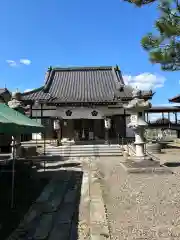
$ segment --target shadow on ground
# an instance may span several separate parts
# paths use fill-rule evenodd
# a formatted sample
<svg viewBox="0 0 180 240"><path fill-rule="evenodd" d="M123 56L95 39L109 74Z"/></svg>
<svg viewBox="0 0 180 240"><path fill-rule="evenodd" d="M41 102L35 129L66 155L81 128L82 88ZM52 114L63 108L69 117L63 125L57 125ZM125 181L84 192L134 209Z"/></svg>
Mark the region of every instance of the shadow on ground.
<svg viewBox="0 0 180 240"><path fill-rule="evenodd" d="M168 144L163 148L166 149L180 149L180 146L171 145L169 144L168 146Z"/></svg>
<svg viewBox="0 0 180 240"><path fill-rule="evenodd" d="M168 162L164 164L165 166L170 167L179 167L180 166L180 162Z"/></svg>
<svg viewBox="0 0 180 240"><path fill-rule="evenodd" d="M4 167L5 172L1 172L0 187L1 202L0 207L0 239L2 240L6 239L13 231L13 235L19 233L22 235L15 239L34 239L37 230L41 236L45 230L48 239L69 239L78 240L79 207L81 195L81 188L83 173L80 171L62 170L56 171L56 175L53 188L43 196L49 197L39 205L35 200L41 198L42 194L48 187L51 179L44 176L44 172L39 173L32 169L31 164L22 162L16 163L14 200L14 209L11 209L10 205L11 193L11 188L12 174L10 170L12 169L12 163ZM20 232L18 228L19 224L30 209L29 215L32 209L37 213L31 221L27 223L21 224ZM46 224L45 229L40 224L47 215L52 215L52 220ZM49 208L54 210L46 210ZM70 165L66 165L67 168ZM52 177L54 174L52 171ZM41 206L46 206L39 208ZM13 230L17 229L17 231Z"/></svg>
<svg viewBox="0 0 180 240"><path fill-rule="evenodd" d="M0 239L2 240L6 238L18 225L20 221L28 210L33 201L38 197L42 190L48 182L48 179L34 179L31 175L31 169L30 165L26 163L27 164L16 163L15 169L14 196L14 209L11 208L11 203L12 191L11 193L12 185L12 163L10 162L9 164L0 167L0 198L1 202L0 207Z"/></svg>

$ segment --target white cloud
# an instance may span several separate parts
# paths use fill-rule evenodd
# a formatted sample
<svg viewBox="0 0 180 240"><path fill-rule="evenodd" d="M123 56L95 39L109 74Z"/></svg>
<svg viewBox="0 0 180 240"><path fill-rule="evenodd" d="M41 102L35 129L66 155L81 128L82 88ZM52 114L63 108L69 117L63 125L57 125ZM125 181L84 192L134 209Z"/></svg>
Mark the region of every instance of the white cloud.
<svg viewBox="0 0 180 240"><path fill-rule="evenodd" d="M13 60L6 60L6 63L11 67L16 67L17 66L17 62Z"/></svg>
<svg viewBox="0 0 180 240"><path fill-rule="evenodd" d="M148 116L149 121L156 121L157 119L161 119L162 117L162 113L149 113Z"/></svg>
<svg viewBox="0 0 180 240"><path fill-rule="evenodd" d="M31 64L31 60L27 59L21 59L19 60L20 64L29 65Z"/></svg>
<svg viewBox="0 0 180 240"><path fill-rule="evenodd" d="M16 61L14 60L6 60L6 63L11 67L16 67L20 65L20 64L24 65L28 65L27 66L31 64L31 60L27 59L21 59Z"/></svg>
<svg viewBox="0 0 180 240"><path fill-rule="evenodd" d="M166 81L165 77L155 74L147 73L143 73L135 76L127 75L123 76L123 78L126 84L130 85L134 88L137 88L143 90L149 90L163 87L164 85L165 79Z"/></svg>
<svg viewBox="0 0 180 240"><path fill-rule="evenodd" d="M34 89L28 89L24 90L24 92L29 92L33 90Z"/></svg>

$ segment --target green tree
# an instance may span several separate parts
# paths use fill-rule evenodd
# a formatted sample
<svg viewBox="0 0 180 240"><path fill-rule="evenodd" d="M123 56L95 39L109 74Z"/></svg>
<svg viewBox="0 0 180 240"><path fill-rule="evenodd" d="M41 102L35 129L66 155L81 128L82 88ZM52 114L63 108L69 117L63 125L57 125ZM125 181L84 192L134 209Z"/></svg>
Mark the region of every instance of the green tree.
<svg viewBox="0 0 180 240"><path fill-rule="evenodd" d="M180 70L180 4L179 0L124 0L134 4L139 7L155 2L158 2L158 9L160 12L160 16L155 22L155 26L156 30L155 33L149 33L141 39L141 43L144 49L148 51L150 60L152 63L156 63L161 65L162 70L173 71Z"/></svg>

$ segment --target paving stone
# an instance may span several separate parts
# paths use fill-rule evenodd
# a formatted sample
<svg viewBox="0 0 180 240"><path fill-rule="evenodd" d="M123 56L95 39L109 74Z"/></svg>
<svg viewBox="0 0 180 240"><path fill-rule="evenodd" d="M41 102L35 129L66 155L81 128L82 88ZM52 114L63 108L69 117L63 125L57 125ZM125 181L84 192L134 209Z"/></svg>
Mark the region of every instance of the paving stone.
<svg viewBox="0 0 180 240"><path fill-rule="evenodd" d="M90 240L90 229L89 225L90 215L89 217L90 211L90 203L89 186L89 171L88 173L87 169L84 169L83 179L82 181L81 192L81 196L79 208L79 216L78 233L78 240ZM84 166L85 168L85 165Z"/></svg>
<svg viewBox="0 0 180 240"><path fill-rule="evenodd" d="M51 207L52 207L52 211L57 211L64 198L64 196L65 192L68 187L69 182L67 181L61 182L63 181L57 181L55 184L55 189L53 193L49 199L48 202ZM69 180L70 182L70 179Z"/></svg>
<svg viewBox="0 0 180 240"><path fill-rule="evenodd" d="M50 234L48 238L48 240L59 240L57 239L62 240L60 239L65 240L69 240L70 231L71 227L71 224L69 223L59 223L55 225Z"/></svg>
<svg viewBox="0 0 180 240"><path fill-rule="evenodd" d="M97 178L92 178L90 184L91 182L90 191L90 197L91 201L90 202L90 219L91 235L98 236L102 238L102 236L106 236L107 239L109 236L109 231L107 222L106 215L103 198L102 197L102 193L100 184Z"/></svg>
<svg viewBox="0 0 180 240"><path fill-rule="evenodd" d="M43 202L48 201L49 198L51 194L54 190L54 184L55 180L53 178L47 186L46 185L43 191L39 197L36 201L37 203L39 202Z"/></svg>
<svg viewBox="0 0 180 240"><path fill-rule="evenodd" d="M41 217L40 223L39 224L36 228L35 234L34 235L34 239L44 239L48 237L48 235L50 232L52 226L53 220L53 216L54 218L53 214L43 214Z"/></svg>
<svg viewBox="0 0 180 240"><path fill-rule="evenodd" d="M72 222L71 226L70 235L68 240L74 240L77 239L75 240L79 239L78 224L77 222ZM85 238L83 239L85 240Z"/></svg>
<svg viewBox="0 0 180 240"><path fill-rule="evenodd" d="M71 189L69 190L68 191L65 196L64 198L64 202L67 203L71 203L75 202L77 194L77 185L75 189Z"/></svg>
<svg viewBox="0 0 180 240"><path fill-rule="evenodd" d="M72 219L74 212L76 209L75 202L74 204L70 203L65 203L67 204L63 204L60 209L57 213L57 215L56 222L59 223L69 223L73 220Z"/></svg>

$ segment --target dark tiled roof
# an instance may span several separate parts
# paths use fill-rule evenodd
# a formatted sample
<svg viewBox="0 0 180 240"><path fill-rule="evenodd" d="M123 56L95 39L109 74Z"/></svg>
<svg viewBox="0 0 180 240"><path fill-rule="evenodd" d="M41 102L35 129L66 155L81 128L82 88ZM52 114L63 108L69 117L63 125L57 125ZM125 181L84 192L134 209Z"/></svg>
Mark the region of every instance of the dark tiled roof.
<svg viewBox="0 0 180 240"><path fill-rule="evenodd" d="M54 101L57 102L109 102L113 101L114 97L114 92L116 88L117 83L119 82L123 85L123 81L120 74L120 71L117 72L114 68L110 67L85 67L83 68L71 68L61 69L63 68L54 69L54 71L50 78L47 81L45 88L50 93L55 97Z"/></svg>
<svg viewBox="0 0 180 240"><path fill-rule="evenodd" d="M42 88L38 88L28 92L25 92L21 94L22 100L49 100L51 97L49 93L45 93L44 91L44 87L40 87Z"/></svg>
<svg viewBox="0 0 180 240"><path fill-rule="evenodd" d="M173 102L180 103L180 94L176 96L169 99L168 98L169 102Z"/></svg>
<svg viewBox="0 0 180 240"><path fill-rule="evenodd" d="M8 91L8 89L4 88L0 88L0 95Z"/></svg>
<svg viewBox="0 0 180 240"><path fill-rule="evenodd" d="M124 82L122 77L121 72L117 67L111 67L82 67L60 68L54 68L49 70L48 74L46 74L46 82L44 87L35 90L28 93L21 94L24 100L47 100L56 103L79 103L83 102L84 103L89 102L93 103L108 102L113 102L117 101L117 98L132 98L132 90L129 86L124 86ZM122 91L118 90L123 86Z"/></svg>
<svg viewBox="0 0 180 240"><path fill-rule="evenodd" d="M168 112L166 113L171 112L180 112L180 107L176 106L166 106L168 107L162 106L151 106L153 107L149 109L145 112L158 113L159 113Z"/></svg>

